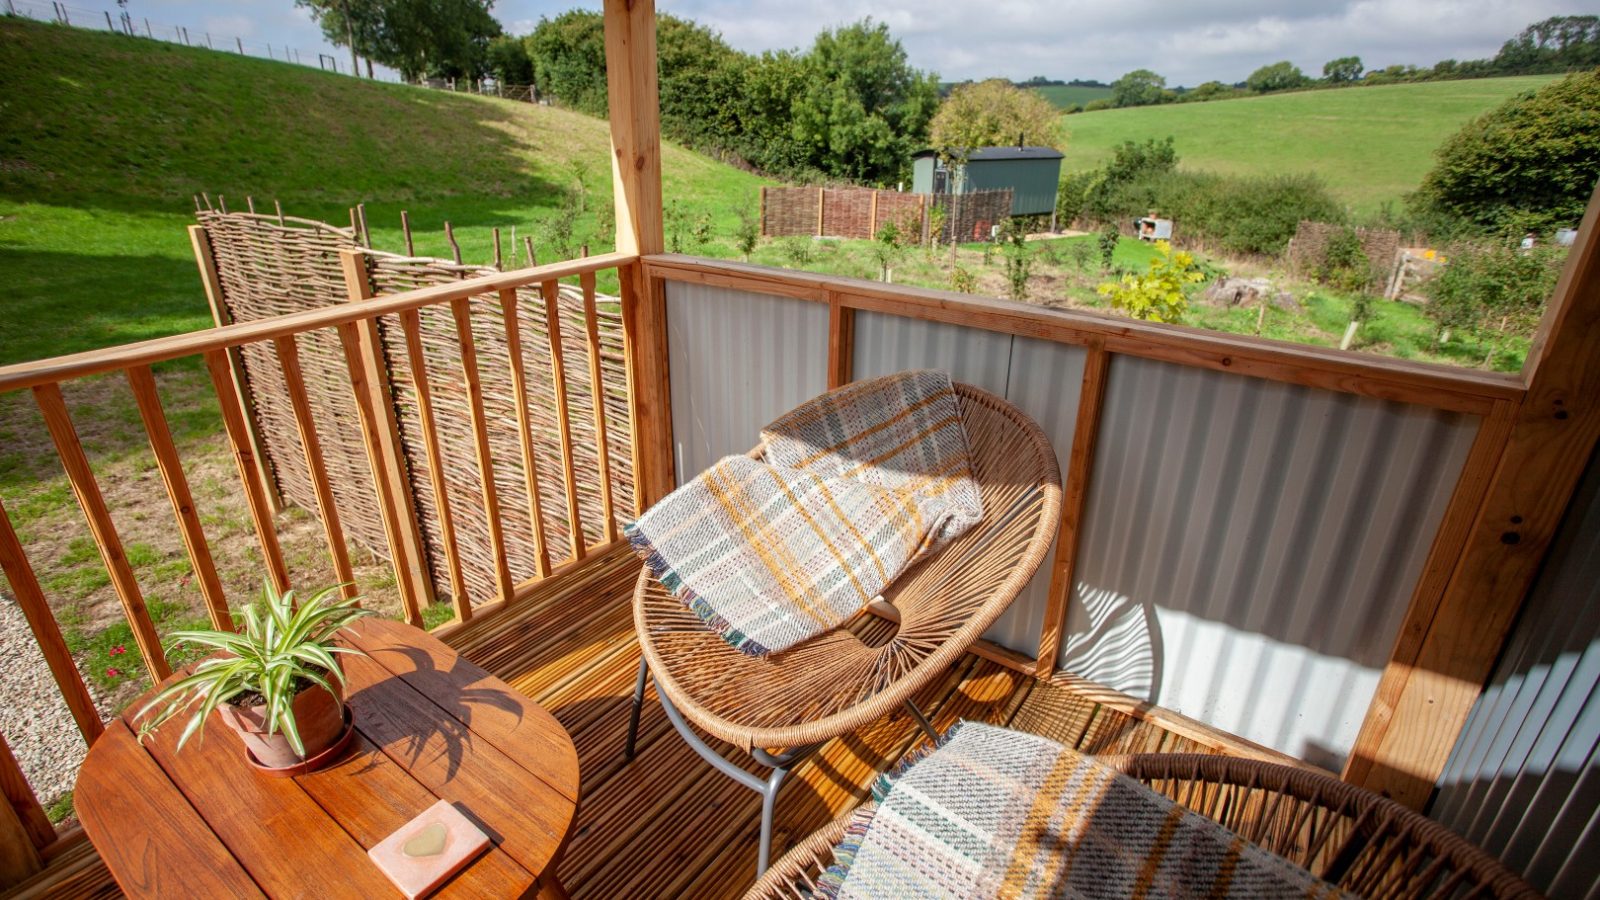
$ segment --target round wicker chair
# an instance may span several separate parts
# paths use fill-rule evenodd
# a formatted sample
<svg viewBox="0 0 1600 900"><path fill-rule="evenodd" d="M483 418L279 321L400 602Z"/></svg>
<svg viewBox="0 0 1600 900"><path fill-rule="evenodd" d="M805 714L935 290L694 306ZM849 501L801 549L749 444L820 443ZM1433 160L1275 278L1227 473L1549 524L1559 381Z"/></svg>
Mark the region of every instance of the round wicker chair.
<svg viewBox="0 0 1600 900"><path fill-rule="evenodd" d="M1000 616L1041 565L1056 531L1061 495L1059 467L1053 449L1037 425L1008 402L979 389L958 383L955 388L986 516L982 522L897 578L871 609L899 626L887 640L864 640L847 624L765 659L743 654L729 646L644 570L634 594L635 625L643 651L626 751L631 758L648 673L654 673L664 710L685 740L715 767L764 796L758 874L769 860L772 808L784 775L818 745L868 724L901 707L907 707L926 731L933 731L910 699L954 661ZM697 729L747 752L773 773L763 780L717 753L696 733Z"/></svg>
<svg viewBox="0 0 1600 900"><path fill-rule="evenodd" d="M1285 858L1351 894L1373 900L1409 900L1413 898L1539 898L1539 894L1497 860L1443 826L1395 802L1325 774L1242 758L1195 754L1142 754L1099 758L1116 769L1139 780L1188 809L1219 822L1241 836ZM832 852L856 811L850 810L802 840L768 870L745 895L745 900L812 897L816 878L834 861Z"/></svg>

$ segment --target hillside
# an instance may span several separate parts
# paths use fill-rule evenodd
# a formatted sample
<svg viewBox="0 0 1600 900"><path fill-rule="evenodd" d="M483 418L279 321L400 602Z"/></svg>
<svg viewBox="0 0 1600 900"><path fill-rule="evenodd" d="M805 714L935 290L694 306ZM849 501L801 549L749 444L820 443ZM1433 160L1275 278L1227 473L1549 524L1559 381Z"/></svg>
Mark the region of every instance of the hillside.
<svg viewBox="0 0 1600 900"><path fill-rule="evenodd" d="M421 252L446 254L440 223L451 220L468 261L488 261L491 226L529 234L559 204L560 192L580 178L590 194L577 233L593 233L593 210L609 203L611 183L606 122L569 111L349 78L290 64L0 16L0 247L0 282L6 283L6 315L0 318L0 364L209 325L183 226L192 222L192 195L205 190L241 207L247 194L268 205L277 198L291 214L344 221L347 207L363 201L378 245L399 248L399 210L409 209ZM667 196L697 214L711 213L721 231L732 227L737 202L753 206L760 178L671 145L663 153Z"/></svg>
<svg viewBox="0 0 1600 900"><path fill-rule="evenodd" d="M1113 91L1108 87L1100 87L1069 85L1048 85L1033 89L1059 108L1065 108L1070 105L1084 105L1095 100L1109 98Z"/></svg>
<svg viewBox="0 0 1600 900"><path fill-rule="evenodd" d="M1069 136L1065 167L1072 172L1099 165L1110 156L1112 147L1124 141L1174 136L1182 167L1236 174L1317 173L1339 197L1358 212L1375 212L1386 202L1396 202L1417 186L1432 164L1434 150L1467 121L1512 96L1549 82L1554 75L1403 84L1301 92L1229 100L1100 111L1063 118Z"/></svg>

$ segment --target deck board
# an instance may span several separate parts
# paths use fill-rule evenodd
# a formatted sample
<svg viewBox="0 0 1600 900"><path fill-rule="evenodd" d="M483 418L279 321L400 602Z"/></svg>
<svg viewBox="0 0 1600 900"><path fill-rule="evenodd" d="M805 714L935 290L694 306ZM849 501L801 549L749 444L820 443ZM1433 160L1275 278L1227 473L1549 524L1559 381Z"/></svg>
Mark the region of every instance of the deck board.
<svg viewBox="0 0 1600 900"><path fill-rule="evenodd" d="M445 640L464 655L541 703L569 730L578 749L581 785L578 815L558 871L573 898L737 898L753 882L760 802L754 793L716 772L674 734L651 690L644 707L636 760L626 760L622 749L640 652L632 630L631 595L639 563L621 547L591 558L572 581L448 632ZM1113 709L1072 686L1034 679L993 661L968 654L918 696L918 705L940 731L963 719L1005 725L1041 734L1089 752L1218 752L1202 741L1172 733L1123 709ZM794 770L781 793L775 816L774 854L863 800L874 778L928 741L903 710L826 746ZM100 896L116 896L101 863L86 861L80 848L66 877ZM870 618L863 629L891 627Z"/></svg>

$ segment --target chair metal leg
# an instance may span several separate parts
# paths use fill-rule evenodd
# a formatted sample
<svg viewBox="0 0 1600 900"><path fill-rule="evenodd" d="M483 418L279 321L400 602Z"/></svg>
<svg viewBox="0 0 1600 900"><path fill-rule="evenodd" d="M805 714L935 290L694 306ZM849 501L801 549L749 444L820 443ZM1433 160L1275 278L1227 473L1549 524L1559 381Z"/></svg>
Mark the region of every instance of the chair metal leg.
<svg viewBox="0 0 1600 900"><path fill-rule="evenodd" d="M635 755L637 734L648 677L648 664L645 658L641 658L631 709L625 748L625 757L631 760Z"/></svg>
<svg viewBox="0 0 1600 900"><path fill-rule="evenodd" d="M779 788L788 772L787 768L774 768L770 774L762 791L762 813L756 877L760 878L768 868L770 861L774 809Z"/></svg>
<svg viewBox="0 0 1600 900"><path fill-rule="evenodd" d="M905 707L927 736L936 744L940 739L940 735L914 702L908 699L905 703Z"/></svg>

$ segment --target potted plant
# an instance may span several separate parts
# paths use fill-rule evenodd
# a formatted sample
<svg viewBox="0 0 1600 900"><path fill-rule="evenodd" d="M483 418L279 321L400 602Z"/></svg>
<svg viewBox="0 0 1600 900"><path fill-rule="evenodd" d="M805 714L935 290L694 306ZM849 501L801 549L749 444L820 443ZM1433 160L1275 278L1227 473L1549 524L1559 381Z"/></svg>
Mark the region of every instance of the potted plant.
<svg viewBox="0 0 1600 900"><path fill-rule="evenodd" d="M174 644L187 644L221 651L197 663L192 673L161 689L139 713L141 739L173 718L189 711L190 717L177 745L180 751L214 710L239 734L257 768L286 774L307 770L330 759L350 732L343 700L344 678L335 654L360 652L333 644L333 638L343 627L373 612L357 607L358 598L329 599L337 587L326 588L296 606L294 590L279 593L265 583L260 601L244 607L239 614L242 632L203 630L174 632L170 637Z"/></svg>

